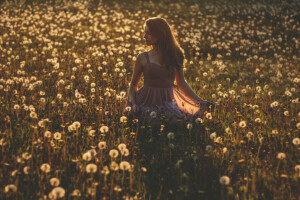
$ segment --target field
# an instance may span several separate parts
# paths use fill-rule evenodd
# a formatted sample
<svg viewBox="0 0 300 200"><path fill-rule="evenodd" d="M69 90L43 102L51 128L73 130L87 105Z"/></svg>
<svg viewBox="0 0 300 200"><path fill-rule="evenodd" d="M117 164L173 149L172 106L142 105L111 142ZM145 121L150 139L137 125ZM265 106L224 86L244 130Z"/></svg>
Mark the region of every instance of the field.
<svg viewBox="0 0 300 200"><path fill-rule="evenodd" d="M133 1L87 2L57 1L13 5L12 1L2 3L0 9L0 199L190 199L251 199L299 200L300 157L299 150L300 109L299 105L300 61L299 53L300 11L300 1L275 1L271 3L258 3L254 1L191 1L167 1ZM184 74L189 85L200 97L216 104L215 112L206 114L203 119L196 118L175 130L168 126L152 127L149 121L138 121L122 113L127 97L136 55L148 49L143 38L144 32L143 24L148 17L164 17L173 28L176 36L185 54ZM143 78L138 86L143 86ZM161 119L163 126L166 119Z"/></svg>

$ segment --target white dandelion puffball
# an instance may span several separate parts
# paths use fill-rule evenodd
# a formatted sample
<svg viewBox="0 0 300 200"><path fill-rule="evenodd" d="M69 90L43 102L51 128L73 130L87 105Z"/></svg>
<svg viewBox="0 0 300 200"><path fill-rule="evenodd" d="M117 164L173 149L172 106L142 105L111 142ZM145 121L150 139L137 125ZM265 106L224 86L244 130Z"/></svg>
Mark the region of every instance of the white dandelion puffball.
<svg viewBox="0 0 300 200"><path fill-rule="evenodd" d="M86 168L86 172L89 173L95 173L97 170L97 165L93 163L91 163L87 165Z"/></svg>
<svg viewBox="0 0 300 200"><path fill-rule="evenodd" d="M129 150L126 148L119 151L122 153L120 154L126 156L126 158L129 154Z"/></svg>
<svg viewBox="0 0 300 200"><path fill-rule="evenodd" d="M197 124L203 123L203 120L200 118L196 118L195 121Z"/></svg>
<svg viewBox="0 0 300 200"><path fill-rule="evenodd" d="M51 166L47 163L43 163L40 167L40 168L43 172L48 173L51 171Z"/></svg>
<svg viewBox="0 0 300 200"><path fill-rule="evenodd" d="M212 119L212 114L211 113L207 113L206 116L207 119Z"/></svg>
<svg viewBox="0 0 300 200"><path fill-rule="evenodd" d="M72 193L71 192L70 196L79 197L81 196L81 194L80 190L76 189L74 189Z"/></svg>
<svg viewBox="0 0 300 200"><path fill-rule="evenodd" d="M108 126L103 126L100 128L100 132L103 133L107 133L109 129Z"/></svg>
<svg viewBox="0 0 300 200"><path fill-rule="evenodd" d="M113 149L109 151L109 156L112 158L117 158L119 154L119 152L115 149Z"/></svg>
<svg viewBox="0 0 300 200"><path fill-rule="evenodd" d="M60 140L61 138L61 133L59 132L55 132L53 136L54 139L56 140Z"/></svg>
<svg viewBox="0 0 300 200"><path fill-rule="evenodd" d="M16 192L17 190L17 189L16 185L12 184L8 184L10 185L6 185L4 189L4 192L7 193L12 192Z"/></svg>
<svg viewBox="0 0 300 200"><path fill-rule="evenodd" d="M122 161L120 164L120 169L123 170L129 170L130 168L130 163L126 161Z"/></svg>
<svg viewBox="0 0 300 200"><path fill-rule="evenodd" d="M219 180L222 185L228 185L230 182L230 178L227 176L222 176Z"/></svg>
<svg viewBox="0 0 300 200"><path fill-rule="evenodd" d="M153 118L151 119L156 118L157 114L155 111L152 111L150 114L150 117Z"/></svg>
<svg viewBox="0 0 300 200"><path fill-rule="evenodd" d="M50 131L45 131L44 136L46 138L51 138L52 134Z"/></svg>
<svg viewBox="0 0 300 200"><path fill-rule="evenodd" d="M193 126L191 125L193 124L189 123L187 125L187 129L190 130L191 130Z"/></svg>
<svg viewBox="0 0 300 200"><path fill-rule="evenodd" d="M114 161L112 161L110 165L110 169L113 171L118 171L119 169L119 165Z"/></svg>
<svg viewBox="0 0 300 200"><path fill-rule="evenodd" d="M101 150L106 148L106 146L107 146L105 141L100 141L98 144L98 148L101 149Z"/></svg>
<svg viewBox="0 0 300 200"><path fill-rule="evenodd" d="M293 144L297 146L300 144L300 139L298 138L294 138L292 141Z"/></svg>
<svg viewBox="0 0 300 200"><path fill-rule="evenodd" d="M206 149L205 147L206 151L210 151L214 148L210 145L206 145Z"/></svg>
<svg viewBox="0 0 300 200"><path fill-rule="evenodd" d="M54 199L61 198L63 198L65 195L65 190L61 187L56 187L50 192L49 196L50 196L51 192L53 196L52 197L54 196Z"/></svg>
<svg viewBox="0 0 300 200"><path fill-rule="evenodd" d="M245 128L246 126L246 121L241 121L239 124L239 125L241 128Z"/></svg>
<svg viewBox="0 0 300 200"><path fill-rule="evenodd" d="M82 155L82 159L86 161L90 161L92 158L92 156L90 152L89 151L87 152Z"/></svg>
<svg viewBox="0 0 300 200"><path fill-rule="evenodd" d="M286 154L281 152L277 154L277 158L281 160L282 160L286 158Z"/></svg>
<svg viewBox="0 0 300 200"><path fill-rule="evenodd" d="M167 135L168 139L170 139L170 140L175 138L175 136L173 132L169 132Z"/></svg>
<svg viewBox="0 0 300 200"><path fill-rule="evenodd" d="M118 149L121 151L125 149L126 149L126 144L122 143L118 145Z"/></svg>
<svg viewBox="0 0 300 200"><path fill-rule="evenodd" d="M102 174L107 175L110 173L109 168L108 170L108 166L104 166L102 170L101 171Z"/></svg>
<svg viewBox="0 0 300 200"><path fill-rule="evenodd" d="M122 116L120 119L121 124L122 123L126 123L127 121L127 117L126 116Z"/></svg>
<svg viewBox="0 0 300 200"><path fill-rule="evenodd" d="M131 111L131 107L129 106L128 106L124 109L128 112Z"/></svg>
<svg viewBox="0 0 300 200"><path fill-rule="evenodd" d="M216 132L214 132L210 134L210 139L212 140L216 138Z"/></svg>
<svg viewBox="0 0 300 200"><path fill-rule="evenodd" d="M51 186L55 186L55 187L59 186L60 182L60 180L58 178L54 177L50 179L50 182Z"/></svg>
<svg viewBox="0 0 300 200"><path fill-rule="evenodd" d="M76 129L80 128L81 125L80 122L76 121L74 122L73 123L73 124L75 128Z"/></svg>

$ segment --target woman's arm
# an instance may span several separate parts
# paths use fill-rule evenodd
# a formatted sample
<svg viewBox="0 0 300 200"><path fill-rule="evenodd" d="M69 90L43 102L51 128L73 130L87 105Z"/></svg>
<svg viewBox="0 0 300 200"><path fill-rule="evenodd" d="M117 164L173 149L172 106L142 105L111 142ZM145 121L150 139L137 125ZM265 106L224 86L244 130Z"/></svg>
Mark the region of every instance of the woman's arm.
<svg viewBox="0 0 300 200"><path fill-rule="evenodd" d="M135 94L137 90L138 84L141 78L143 70L143 62L142 53L141 53L139 54L138 55L135 64L132 76L132 79L129 88L129 96L130 100L134 106L135 103L136 105L135 98Z"/></svg>
<svg viewBox="0 0 300 200"><path fill-rule="evenodd" d="M180 69L176 71L175 79L177 84L179 88L185 95L191 99L195 100L201 103L205 101L200 98L190 87L186 81L185 81L183 73L183 67L180 68Z"/></svg>

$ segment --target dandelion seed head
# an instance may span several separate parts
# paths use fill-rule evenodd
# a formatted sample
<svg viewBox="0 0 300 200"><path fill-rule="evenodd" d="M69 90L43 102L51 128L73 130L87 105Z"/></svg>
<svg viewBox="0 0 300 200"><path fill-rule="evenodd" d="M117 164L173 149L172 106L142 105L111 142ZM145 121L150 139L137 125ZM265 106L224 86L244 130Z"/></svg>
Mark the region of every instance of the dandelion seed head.
<svg viewBox="0 0 300 200"><path fill-rule="evenodd" d="M293 144L297 146L300 144L300 139L298 138L294 138L292 141Z"/></svg>
<svg viewBox="0 0 300 200"><path fill-rule="evenodd" d="M282 160L286 158L286 154L281 152L277 154L277 158L281 160Z"/></svg>
<svg viewBox="0 0 300 200"><path fill-rule="evenodd" d="M40 167L41 171L46 172L44 173L49 173L51 170L51 166L47 163L43 163Z"/></svg>
<svg viewBox="0 0 300 200"><path fill-rule="evenodd" d="M120 169L123 170L129 170L130 168L130 163L126 161L122 161L121 163L120 161Z"/></svg>
<svg viewBox="0 0 300 200"><path fill-rule="evenodd" d="M119 154L119 152L115 149L113 149L109 151L109 156L112 158L117 158Z"/></svg>
<svg viewBox="0 0 300 200"><path fill-rule="evenodd" d="M50 179L50 182L51 186L56 186L54 187L59 186L60 182L60 180L58 178L54 177Z"/></svg>
<svg viewBox="0 0 300 200"><path fill-rule="evenodd" d="M89 163L86 167L86 172L89 173L95 173L97 170L97 165L93 163Z"/></svg>
<svg viewBox="0 0 300 200"><path fill-rule="evenodd" d="M222 176L219 180L222 185L228 185L230 182L230 178L227 176Z"/></svg>

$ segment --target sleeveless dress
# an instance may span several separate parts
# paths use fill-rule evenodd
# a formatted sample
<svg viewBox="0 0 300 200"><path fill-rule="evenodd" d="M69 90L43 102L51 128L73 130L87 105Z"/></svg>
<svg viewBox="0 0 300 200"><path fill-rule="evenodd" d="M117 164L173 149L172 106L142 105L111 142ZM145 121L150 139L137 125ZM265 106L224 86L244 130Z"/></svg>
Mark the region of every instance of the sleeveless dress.
<svg viewBox="0 0 300 200"><path fill-rule="evenodd" d="M153 111L156 113L156 118L163 116L169 119L173 117L180 119L184 121L192 121L193 119L198 117L203 118L204 109L199 102L191 99L186 96L175 88L174 87L174 82L175 78L176 70L175 68L169 70L154 63L151 63L149 60L148 52L144 52L145 57L146 55L147 62L143 70L144 81L144 85L136 91L135 96L135 102L139 107L141 112L135 114L132 109L130 111L126 111L127 106L133 107L129 97L126 102L124 107L123 112L138 119L151 119L150 113ZM132 82L133 85L136 86L141 77L141 75L138 77L133 77Z"/></svg>

